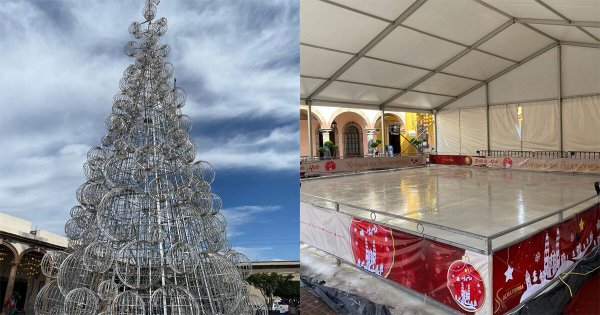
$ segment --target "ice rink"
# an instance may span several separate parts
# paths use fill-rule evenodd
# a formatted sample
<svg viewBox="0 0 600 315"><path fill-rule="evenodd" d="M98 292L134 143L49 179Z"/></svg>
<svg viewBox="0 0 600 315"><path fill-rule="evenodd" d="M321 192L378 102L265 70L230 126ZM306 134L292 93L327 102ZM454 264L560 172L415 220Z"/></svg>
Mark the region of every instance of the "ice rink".
<svg viewBox="0 0 600 315"><path fill-rule="evenodd" d="M565 215L590 206L596 198L573 207L571 206L595 195L594 182L600 179L598 176L552 172L537 172L437 165L393 171L380 172L304 180L301 187L301 201L334 209L335 205L320 198L340 202L340 211L356 216L370 218L385 224L423 233L476 248L485 248L485 242L477 237L462 235L454 230L463 231L486 237L538 218L563 208L571 208ZM557 215L494 240L493 248L500 246L558 220ZM431 223L437 226L422 225L399 218L401 217ZM380 211L385 213L371 214L370 210Z"/></svg>

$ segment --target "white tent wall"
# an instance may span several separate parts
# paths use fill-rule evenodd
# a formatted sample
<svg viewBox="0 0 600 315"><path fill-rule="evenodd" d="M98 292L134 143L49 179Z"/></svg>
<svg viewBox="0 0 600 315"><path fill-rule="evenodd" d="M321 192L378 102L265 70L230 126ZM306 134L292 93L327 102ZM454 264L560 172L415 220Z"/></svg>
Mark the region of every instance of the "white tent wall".
<svg viewBox="0 0 600 315"><path fill-rule="evenodd" d="M460 126L459 122L460 118L458 109L455 111L446 111L438 113L436 117L438 134L437 132L437 153L442 154L450 154L448 155L460 154Z"/></svg>
<svg viewBox="0 0 600 315"><path fill-rule="evenodd" d="M546 101L530 103L525 103L519 104L522 108L522 121L521 125L522 131L522 151L560 151L560 132L559 105L557 100L552 101Z"/></svg>
<svg viewBox="0 0 600 315"><path fill-rule="evenodd" d="M517 114L518 104L509 104L507 105L498 105L489 107L490 141L490 150L521 150L521 132L518 120Z"/></svg>
<svg viewBox="0 0 600 315"><path fill-rule="evenodd" d="M487 128L486 111L485 107L480 107L476 108L472 108L441 112L437 114L438 138L438 144L437 153L444 154L476 155L478 150L485 150L487 146Z"/></svg>
<svg viewBox="0 0 600 315"><path fill-rule="evenodd" d="M478 107L480 108L459 109L460 115L459 119L460 127L460 153L463 155L477 155L477 151L482 150L486 150L487 146L487 130L486 107Z"/></svg>
<svg viewBox="0 0 600 315"><path fill-rule="evenodd" d="M600 151L600 95L593 96L574 98L563 100L563 128L564 150L569 151L592 151L596 152Z"/></svg>
<svg viewBox="0 0 600 315"><path fill-rule="evenodd" d="M438 146L443 148L442 141L448 141L447 137L458 132L458 140L457 149L449 150L463 154L475 154L472 149L481 150L487 147L486 131L489 130L489 150L546 151L561 151L561 123L562 125L562 151L600 151L600 50L597 48L561 45L540 55L524 64L488 83L488 97L485 93L485 85L447 105L437 113L438 119L440 115L450 117L446 112L452 112L459 117L457 129L447 132L442 128L455 125L446 122L438 125ZM481 136L469 138L467 130L476 122L471 121L468 128L466 122L467 109L481 109L476 114L484 120L480 124ZM522 105L522 121L519 126L517 109ZM485 112L486 103L489 107L489 122ZM560 94L562 105L558 100Z"/></svg>

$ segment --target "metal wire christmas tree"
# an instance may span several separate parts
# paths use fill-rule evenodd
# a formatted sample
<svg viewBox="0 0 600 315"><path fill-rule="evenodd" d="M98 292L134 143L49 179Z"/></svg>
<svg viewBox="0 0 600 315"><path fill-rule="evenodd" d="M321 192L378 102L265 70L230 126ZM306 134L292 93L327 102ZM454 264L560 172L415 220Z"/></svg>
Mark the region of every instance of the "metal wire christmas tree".
<svg viewBox="0 0 600 315"><path fill-rule="evenodd" d="M125 53L136 61L127 68L120 82L120 92L115 95L112 110L105 122L109 133L101 139L101 146L90 149L83 169L87 180L76 192L79 204L71 209L71 218L64 227L70 244L65 252L49 252L42 258L42 272L53 279L42 288L35 301L35 314L110 314L114 315L125 314L267 314L263 298L249 294L244 280L252 273L249 258L231 249L226 236L226 220L220 212L222 201L210 188L216 173L207 161L195 161L196 147L188 135L192 126L190 117L180 113L186 101L186 92L173 81L173 64L164 61L170 51L169 45L159 45L159 39L168 31L166 18L155 19L158 0L147 0L143 14L145 22L132 22L129 31L136 38L125 45Z"/></svg>

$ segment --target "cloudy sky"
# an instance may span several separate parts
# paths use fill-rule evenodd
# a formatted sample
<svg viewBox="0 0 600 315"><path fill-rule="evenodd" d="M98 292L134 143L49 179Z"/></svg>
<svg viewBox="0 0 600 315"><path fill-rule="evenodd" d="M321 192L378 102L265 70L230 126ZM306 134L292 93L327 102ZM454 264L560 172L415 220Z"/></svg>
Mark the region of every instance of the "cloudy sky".
<svg viewBox="0 0 600 315"><path fill-rule="evenodd" d="M298 157L299 33L298 1L274 0L161 0L156 17L167 17L170 29L162 41L172 47L169 61L174 64L177 84L187 90L188 101L183 110L194 122L191 135L198 147L198 159L210 161L218 174L212 189L223 197L231 242L235 247L244 251L254 260L298 259ZM0 11L0 211L32 221L34 227L62 234L71 207L76 204L75 190L85 181L82 170L88 148L98 145L105 132L104 119L111 110L113 95L117 93L123 70L133 61L123 53L123 46L131 37L127 28L133 20L142 21L143 0L42 0L20 1L2 1Z"/></svg>

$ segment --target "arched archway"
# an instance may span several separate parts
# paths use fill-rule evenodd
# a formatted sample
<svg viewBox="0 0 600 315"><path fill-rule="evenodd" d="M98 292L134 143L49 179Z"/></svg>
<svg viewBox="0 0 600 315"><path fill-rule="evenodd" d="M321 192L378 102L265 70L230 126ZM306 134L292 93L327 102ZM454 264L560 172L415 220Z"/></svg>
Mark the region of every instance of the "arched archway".
<svg viewBox="0 0 600 315"><path fill-rule="evenodd" d="M32 309L35 298L40 289L45 283L45 277L40 270L41 261L46 251L38 248L30 248L21 253L15 279L13 293L16 299L18 309Z"/></svg>
<svg viewBox="0 0 600 315"><path fill-rule="evenodd" d="M347 157L346 152L350 152L352 156L363 156L368 154L368 147L362 144L367 143L367 134L364 132L368 125L366 117L362 111L354 109L340 109L333 114L337 115L332 117L332 121L336 123L331 125L338 142L335 143L339 145L338 151L341 157ZM358 133L356 141L346 143L346 127L351 125L357 128ZM350 150L346 150L346 145L349 144L353 146ZM356 152L356 145L358 145L358 152ZM350 131L354 132L354 128Z"/></svg>
<svg viewBox="0 0 600 315"><path fill-rule="evenodd" d="M389 153L389 146L391 145L393 149L393 154L400 154L402 151L402 145L403 139L401 134L405 132L405 125L401 117L394 113L385 113L384 120L384 127L381 131L381 114L377 114L374 124L379 130L377 139L382 139L385 133L385 142L382 147L384 153L387 154Z"/></svg>
<svg viewBox="0 0 600 315"><path fill-rule="evenodd" d="M350 122L345 125L343 130L344 152L344 157L350 157L363 156L362 129L356 122Z"/></svg>

